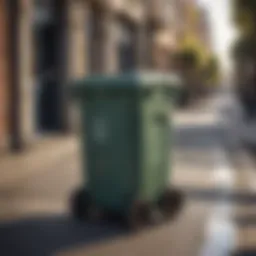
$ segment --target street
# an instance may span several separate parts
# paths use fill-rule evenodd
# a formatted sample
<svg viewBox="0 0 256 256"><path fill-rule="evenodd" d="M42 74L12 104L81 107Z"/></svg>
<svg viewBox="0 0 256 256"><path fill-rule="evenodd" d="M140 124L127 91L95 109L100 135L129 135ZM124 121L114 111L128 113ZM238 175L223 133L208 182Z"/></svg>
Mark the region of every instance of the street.
<svg viewBox="0 0 256 256"><path fill-rule="evenodd" d="M241 233L236 223L242 223L243 216L247 216L249 211L252 217L256 210L252 205L254 199L253 193L248 186L252 179L248 179L248 175L253 175L251 171L241 173L234 167L231 155L228 150L230 146L230 126L220 107L223 100L221 95L207 101L198 105L187 111L175 111L174 116L174 134L170 134L174 140L172 163L171 184L185 192L186 196L186 203L176 220L158 227L153 227L137 234L132 235L115 223L79 223L70 218L68 203L72 191L80 185L81 177L78 138L72 138L63 146L60 154L53 153L41 158L40 164L35 165L23 156L23 168L32 165L32 171L23 176L10 175L6 172L6 182L2 181L0 185L0 255L67 255L90 255L118 256L135 255L220 256L228 255L237 250L242 250L247 242L248 232L254 233L250 226L249 232L242 224ZM241 191L250 193L252 200L247 204L238 204ZM14 173L20 171L21 164L12 169ZM243 198L248 198L246 193Z"/></svg>

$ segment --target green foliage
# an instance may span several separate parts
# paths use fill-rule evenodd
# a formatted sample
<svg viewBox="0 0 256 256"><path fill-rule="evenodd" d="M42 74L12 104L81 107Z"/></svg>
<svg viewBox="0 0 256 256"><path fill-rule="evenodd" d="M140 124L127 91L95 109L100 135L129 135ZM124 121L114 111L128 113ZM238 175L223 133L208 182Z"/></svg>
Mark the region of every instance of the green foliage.
<svg viewBox="0 0 256 256"><path fill-rule="evenodd" d="M234 0L232 1L233 5L233 18L234 22L242 34L249 34L256 30L256 1L254 0Z"/></svg>
<svg viewBox="0 0 256 256"><path fill-rule="evenodd" d="M237 39L232 48L232 57L237 61L241 61L245 59L256 59L256 32L255 34L256 28L256 0L233 0L233 16L236 24L240 32L240 38Z"/></svg>
<svg viewBox="0 0 256 256"><path fill-rule="evenodd" d="M233 16L235 24L239 31L240 36L234 43L231 53L233 58L235 62L235 68L236 80L235 84L237 88L237 93L244 98L251 98L255 103L255 95L252 95L252 91L254 91L255 83L255 76L256 52L256 0L232 0L233 6Z"/></svg>
<svg viewBox="0 0 256 256"><path fill-rule="evenodd" d="M186 69L190 69L197 68L199 65L200 60L199 55L199 53L194 49L184 49L177 52L175 57L177 62L181 68Z"/></svg>
<svg viewBox="0 0 256 256"><path fill-rule="evenodd" d="M250 10L254 9L255 11L256 7L256 1L254 0L233 0L233 4L234 8L241 9L246 9Z"/></svg>
<svg viewBox="0 0 256 256"><path fill-rule="evenodd" d="M217 82L220 74L220 71L219 62L216 56L214 56L214 55L210 57L206 65L205 66L205 77L207 81L212 82Z"/></svg>
<svg viewBox="0 0 256 256"><path fill-rule="evenodd" d="M232 55L235 61L241 61L245 59L255 59L256 57L256 35L252 34L251 35L245 36L240 37L234 44L232 48Z"/></svg>
<svg viewBox="0 0 256 256"><path fill-rule="evenodd" d="M254 24L252 15L249 14L245 11L240 11L233 15L234 17L234 22L242 34L247 35L253 32L254 30Z"/></svg>

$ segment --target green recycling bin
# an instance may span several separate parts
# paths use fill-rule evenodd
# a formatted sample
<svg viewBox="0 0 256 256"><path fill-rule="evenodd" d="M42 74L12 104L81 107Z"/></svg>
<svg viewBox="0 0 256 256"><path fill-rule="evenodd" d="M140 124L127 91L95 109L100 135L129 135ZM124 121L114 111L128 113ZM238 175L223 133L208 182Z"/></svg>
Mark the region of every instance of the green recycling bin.
<svg viewBox="0 0 256 256"><path fill-rule="evenodd" d="M175 75L145 74L122 74L124 75L111 76L95 75L74 83L71 88L72 96L78 101L81 112L81 123L82 127L81 138L82 153L84 178L84 187L79 190L72 199L72 207L74 215L80 219L88 217L89 214L106 212L125 217L129 224L136 226L150 220L153 212L159 211L162 216L171 216L179 208L181 201L180 193L169 188L170 163L171 129L170 111L174 100L180 89L180 81Z"/></svg>

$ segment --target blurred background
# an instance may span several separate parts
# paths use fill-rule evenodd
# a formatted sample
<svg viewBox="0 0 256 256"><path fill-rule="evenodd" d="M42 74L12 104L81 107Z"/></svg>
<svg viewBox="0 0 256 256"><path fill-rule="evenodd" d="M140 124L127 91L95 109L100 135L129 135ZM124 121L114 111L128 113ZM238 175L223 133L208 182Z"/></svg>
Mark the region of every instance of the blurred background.
<svg viewBox="0 0 256 256"><path fill-rule="evenodd" d="M251 0L34 0L0 0L0 255L128 255L187 255L217 256L230 255L256 255L256 199L255 195L256 181L255 156L256 150L256 2ZM82 174L79 147L80 115L69 94L70 82L94 74L106 75L145 70L150 72L175 73L183 79L183 89L175 109L170 115L173 119L173 148L171 184L184 192L187 198L184 208L176 220L161 227L134 235L129 235L120 227L110 223L93 224L76 222L70 217L68 201L72 192L82 183Z"/></svg>

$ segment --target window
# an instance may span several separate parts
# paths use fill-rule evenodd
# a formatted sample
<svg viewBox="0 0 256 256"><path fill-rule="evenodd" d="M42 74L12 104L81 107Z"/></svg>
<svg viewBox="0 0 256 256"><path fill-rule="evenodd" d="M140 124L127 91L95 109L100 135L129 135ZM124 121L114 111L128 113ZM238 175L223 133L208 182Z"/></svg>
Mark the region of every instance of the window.
<svg viewBox="0 0 256 256"><path fill-rule="evenodd" d="M42 23L46 23L50 21L51 21L52 17L52 7L51 0L34 0L34 13L33 11L34 17L34 22L37 23L41 24Z"/></svg>

